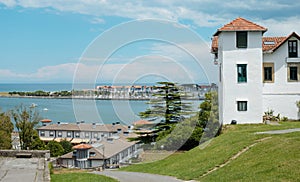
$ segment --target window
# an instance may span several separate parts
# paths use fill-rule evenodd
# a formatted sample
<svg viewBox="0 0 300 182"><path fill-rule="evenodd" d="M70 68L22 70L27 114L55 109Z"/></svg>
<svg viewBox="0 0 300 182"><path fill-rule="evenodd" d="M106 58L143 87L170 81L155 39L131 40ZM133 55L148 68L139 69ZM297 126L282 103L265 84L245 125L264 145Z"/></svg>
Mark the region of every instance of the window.
<svg viewBox="0 0 300 182"><path fill-rule="evenodd" d="M67 132L67 137L71 137L71 132Z"/></svg>
<svg viewBox="0 0 300 182"><path fill-rule="evenodd" d="M52 136L50 137L54 136L54 132L52 131L50 131L49 134L49 136Z"/></svg>
<svg viewBox="0 0 300 182"><path fill-rule="evenodd" d="M236 33L236 47L239 48L247 48L247 32L245 31L239 31L237 32Z"/></svg>
<svg viewBox="0 0 300 182"><path fill-rule="evenodd" d="M98 133L94 133L94 138L98 138Z"/></svg>
<svg viewBox="0 0 300 182"><path fill-rule="evenodd" d="M297 44L297 40L292 40L288 41L288 50L289 56L290 58L297 57L298 57L298 53L297 48L298 50L297 46L298 48Z"/></svg>
<svg viewBox="0 0 300 182"><path fill-rule="evenodd" d="M295 82L299 81L300 73L300 63L289 63L288 66L288 71L287 69L288 75L287 75L288 77L288 81L291 82Z"/></svg>
<svg viewBox="0 0 300 182"><path fill-rule="evenodd" d="M89 152L89 156L92 157L96 156L96 153L94 152Z"/></svg>
<svg viewBox="0 0 300 182"><path fill-rule="evenodd" d="M85 132L85 138L89 138L89 133L87 132Z"/></svg>
<svg viewBox="0 0 300 182"><path fill-rule="evenodd" d="M268 83L273 83L274 81L274 63L263 63L263 82Z"/></svg>
<svg viewBox="0 0 300 182"><path fill-rule="evenodd" d="M60 130L58 133L58 137L62 137L62 132Z"/></svg>
<svg viewBox="0 0 300 182"><path fill-rule="evenodd" d="M40 134L40 136L45 136L45 132L43 131L41 131Z"/></svg>
<svg viewBox="0 0 300 182"><path fill-rule="evenodd" d="M247 64L238 64L237 67L238 81L239 83L243 82L247 82Z"/></svg>
<svg viewBox="0 0 300 182"><path fill-rule="evenodd" d="M76 138L80 138L80 133L78 132L76 132L75 135Z"/></svg>
<svg viewBox="0 0 300 182"><path fill-rule="evenodd" d="M247 101L237 101L237 110L240 111L247 111Z"/></svg>

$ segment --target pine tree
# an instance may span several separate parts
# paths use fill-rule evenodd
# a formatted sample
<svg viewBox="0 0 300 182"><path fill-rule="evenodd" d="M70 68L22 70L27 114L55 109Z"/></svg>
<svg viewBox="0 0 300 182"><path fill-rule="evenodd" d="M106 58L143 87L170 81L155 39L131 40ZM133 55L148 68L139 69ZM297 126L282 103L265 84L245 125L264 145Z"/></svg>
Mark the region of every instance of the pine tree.
<svg viewBox="0 0 300 182"><path fill-rule="evenodd" d="M173 125L181 121L186 117L192 114L190 103L183 102L183 93L181 89L174 83L168 82L158 82L159 86L155 86L153 89L158 91L153 94L154 99L147 103L151 105L150 108L143 112L139 114L141 118L161 118L161 121L153 128L153 132L149 134L150 133L142 133L138 139L146 143L153 141L159 136L160 139L167 135L172 131L174 127Z"/></svg>

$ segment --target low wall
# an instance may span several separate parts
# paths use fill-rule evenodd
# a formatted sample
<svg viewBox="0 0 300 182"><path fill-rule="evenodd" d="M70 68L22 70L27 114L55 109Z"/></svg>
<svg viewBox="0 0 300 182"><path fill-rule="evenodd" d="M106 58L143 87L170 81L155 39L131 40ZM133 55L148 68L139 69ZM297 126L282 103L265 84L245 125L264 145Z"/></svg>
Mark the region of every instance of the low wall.
<svg viewBox="0 0 300 182"><path fill-rule="evenodd" d="M45 158L49 159L50 157L50 151L48 150L0 150L0 156L5 157L16 157L17 155L22 153L23 154L31 154L31 157L36 158Z"/></svg>

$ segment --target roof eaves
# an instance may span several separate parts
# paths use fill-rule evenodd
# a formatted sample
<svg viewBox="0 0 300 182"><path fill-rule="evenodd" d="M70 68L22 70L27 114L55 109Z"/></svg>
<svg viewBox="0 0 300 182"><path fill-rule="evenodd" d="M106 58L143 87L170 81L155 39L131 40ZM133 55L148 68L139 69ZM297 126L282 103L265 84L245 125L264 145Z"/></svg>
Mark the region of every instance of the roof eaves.
<svg viewBox="0 0 300 182"><path fill-rule="evenodd" d="M299 40L300 40L300 36L295 32L293 32L288 36L281 42L275 47L272 49L272 52L274 52L282 45L289 39L293 36L297 38Z"/></svg>

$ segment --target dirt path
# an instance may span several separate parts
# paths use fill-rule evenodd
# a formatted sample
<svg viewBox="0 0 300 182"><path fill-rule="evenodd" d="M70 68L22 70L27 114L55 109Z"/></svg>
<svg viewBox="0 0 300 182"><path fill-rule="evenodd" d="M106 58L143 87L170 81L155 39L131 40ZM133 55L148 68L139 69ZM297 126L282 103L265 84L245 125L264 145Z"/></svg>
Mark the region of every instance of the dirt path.
<svg viewBox="0 0 300 182"><path fill-rule="evenodd" d="M254 143L250 145L243 149L233 156L223 163L219 165L216 166L208 171L199 177L203 177L206 176L215 171L227 165L232 161L239 157L242 154L249 150L250 148L263 141L272 138L270 137L266 137L258 140Z"/></svg>

